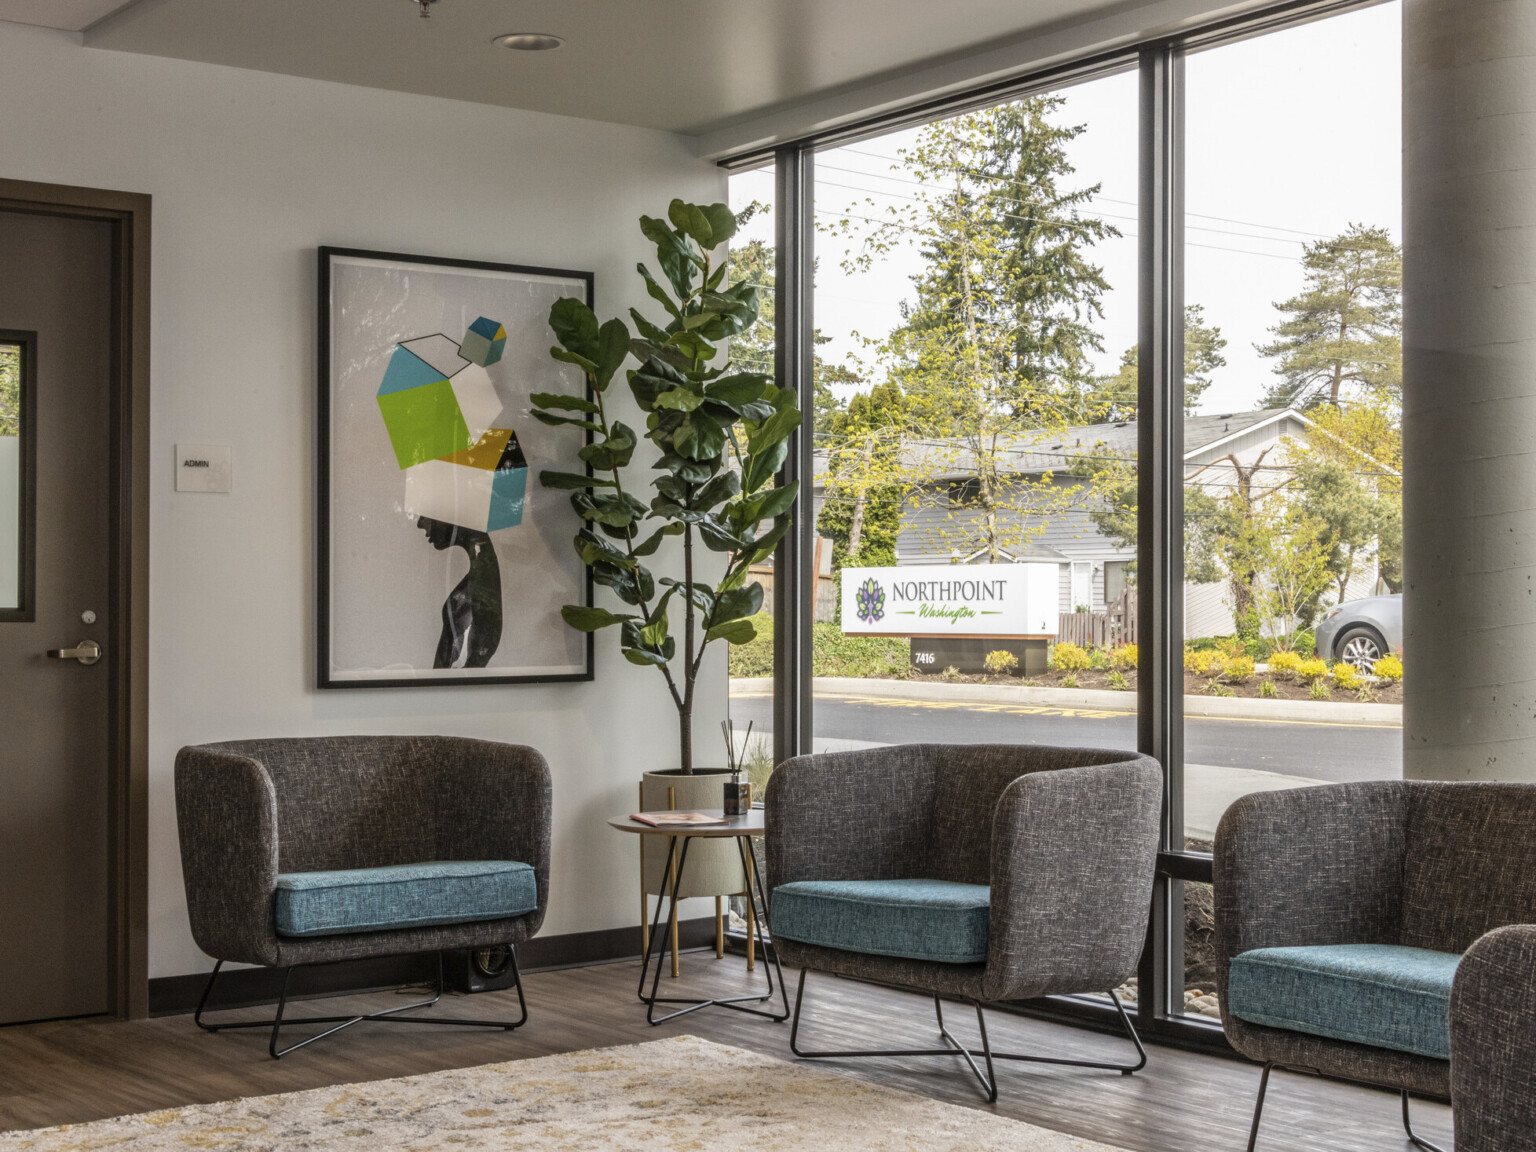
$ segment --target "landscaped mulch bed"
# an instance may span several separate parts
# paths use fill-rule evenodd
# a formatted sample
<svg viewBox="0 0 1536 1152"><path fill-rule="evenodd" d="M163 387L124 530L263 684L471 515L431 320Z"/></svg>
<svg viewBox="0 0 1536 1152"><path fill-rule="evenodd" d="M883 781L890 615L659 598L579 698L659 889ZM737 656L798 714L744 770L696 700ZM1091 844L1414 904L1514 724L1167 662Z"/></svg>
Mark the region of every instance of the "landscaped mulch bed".
<svg viewBox="0 0 1536 1152"><path fill-rule="evenodd" d="M1296 700L1312 700L1310 686L1304 682L1287 680L1255 673L1247 682L1239 684L1219 681L1185 672L1185 695L1212 695L1211 684L1222 683L1235 697L1260 698L1260 685L1267 680L1273 683L1277 699ZM1001 675L959 675L947 677L941 673L927 673L914 670L905 679L925 683L961 683L1062 688L1067 673L1053 671L1029 678ZM1078 689L1113 690L1109 680L1111 670L1089 670L1076 672ZM1389 704L1402 704L1402 684L1380 681L1371 687L1374 694L1367 702ZM1330 700L1337 702L1362 702L1357 693L1341 691L1330 686ZM1127 695L1134 693L1137 678L1135 672L1124 672Z"/></svg>

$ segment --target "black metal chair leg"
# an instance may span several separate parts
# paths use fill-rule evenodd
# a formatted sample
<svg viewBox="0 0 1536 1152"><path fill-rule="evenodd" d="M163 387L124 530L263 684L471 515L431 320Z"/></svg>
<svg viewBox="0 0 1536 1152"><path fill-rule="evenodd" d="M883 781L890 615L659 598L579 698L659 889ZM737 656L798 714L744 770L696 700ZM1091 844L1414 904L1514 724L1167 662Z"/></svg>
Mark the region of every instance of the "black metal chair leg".
<svg viewBox="0 0 1536 1152"><path fill-rule="evenodd" d="M1434 1144L1418 1136L1412 1129L1410 1118L1409 1092L1402 1089L1401 1094L1403 1126L1410 1141L1416 1146L1429 1152L1445 1152L1445 1150Z"/></svg>
<svg viewBox="0 0 1536 1152"><path fill-rule="evenodd" d="M993 1051L987 1038L982 1005L979 1001L969 1001L976 1007L983 1046L979 1052L966 1048L949 1033L943 1021L941 998L933 996L941 1036L949 1047L933 1049L897 1050L892 1049L868 1050L808 1051L798 1045L798 1032L801 1021L804 990L809 969L802 969L797 989L790 1043L792 1052L797 1056L810 1059L927 1056L962 1056L988 1094L989 1102L996 1101L997 1091L993 1061L1002 1059L1114 1071L1128 1076L1146 1066L1147 1054L1117 995L1110 992L1126 1032L1136 1048L1138 1059L1134 1065L1126 1065ZM983 1074L973 1058L978 1055L984 1056L988 1072Z"/></svg>
<svg viewBox="0 0 1536 1152"><path fill-rule="evenodd" d="M401 1014L437 1005L445 989L442 954L437 952L437 972L433 995L429 998L374 1013L337 1016L287 1018L286 1012L291 986L292 966L284 969L275 1015L270 1019L216 1023L204 1022L204 1013L223 962L217 960L194 1013L194 1022L200 1029L210 1032L256 1028L269 1030L269 1054L276 1059L360 1022L394 1023L497 1028L510 1032L527 1022L528 1012L514 945L509 947L521 1013L517 1020L474 1020L406 1016ZM279 1047L279 1038L283 1025L329 1024L334 1026L287 1047Z"/></svg>
<svg viewBox="0 0 1536 1152"><path fill-rule="evenodd" d="M1269 1078L1274 1066L1273 1062L1268 1062L1263 1065L1250 1131L1247 1147L1247 1152L1254 1152Z"/></svg>

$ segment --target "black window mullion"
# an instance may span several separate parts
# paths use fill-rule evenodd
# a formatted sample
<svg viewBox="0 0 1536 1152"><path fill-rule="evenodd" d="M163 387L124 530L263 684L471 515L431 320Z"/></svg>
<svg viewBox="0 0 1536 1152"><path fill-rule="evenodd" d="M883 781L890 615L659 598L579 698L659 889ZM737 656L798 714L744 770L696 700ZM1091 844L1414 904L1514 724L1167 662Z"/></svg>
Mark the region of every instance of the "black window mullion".
<svg viewBox="0 0 1536 1152"><path fill-rule="evenodd" d="M776 151L776 298L775 370L778 386L794 388L801 400L802 426L790 435L788 453L780 477L781 483L799 482L800 492L793 511L794 523L776 548L774 583L774 763L812 751L812 649L816 575L810 568L814 558L814 423L813 384L814 155L808 146L790 146Z"/></svg>
<svg viewBox="0 0 1536 1152"><path fill-rule="evenodd" d="M1183 53L1169 44L1145 48L1140 57L1140 119L1138 429L1138 748L1163 764L1165 785L1162 848L1167 853L1183 848L1183 566L1182 555L1183 501L1183 132ZM1152 1027L1171 1010L1173 983L1182 983L1182 883L1165 875L1156 884L1147 950L1139 974L1138 1015L1143 1026Z"/></svg>

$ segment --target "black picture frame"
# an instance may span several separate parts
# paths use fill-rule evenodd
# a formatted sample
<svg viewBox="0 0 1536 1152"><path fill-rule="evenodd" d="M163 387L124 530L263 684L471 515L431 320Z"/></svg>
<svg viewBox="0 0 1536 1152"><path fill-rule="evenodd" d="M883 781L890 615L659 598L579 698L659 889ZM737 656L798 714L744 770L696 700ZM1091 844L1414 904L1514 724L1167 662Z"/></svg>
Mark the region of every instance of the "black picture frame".
<svg viewBox="0 0 1536 1152"><path fill-rule="evenodd" d="M392 676L376 671L363 675L337 674L332 654L338 631L333 609L335 567L332 560L335 447L335 380L336 314L333 297L338 262L369 261L435 270L462 270L475 274L498 273L506 277L573 281L581 286L581 298L592 307L596 280L592 272L517 264L427 256L322 245L318 250L317 342L316 503L315 668L316 686L321 689L458 687L462 686L580 682L593 681L595 640L591 633L579 634L584 667L569 672L488 672L480 676L460 667L447 677L439 669L413 668L410 675ZM590 569L582 564L574 589L582 606L592 606L594 587ZM569 512L572 531L561 536L563 546L581 523L573 509ZM527 485L530 492L537 488L537 468L530 468ZM540 353L545 356L554 336L545 329ZM564 470L582 469L591 476L591 466L572 462ZM584 385L578 394L593 400L590 385ZM554 625L570 631L556 613ZM584 443L591 444L591 432L583 432ZM387 452L388 439L380 443ZM568 507L562 498L557 505Z"/></svg>
<svg viewBox="0 0 1536 1152"><path fill-rule="evenodd" d="M16 346L20 351L18 407L19 425L19 452L17 544L17 604L8 606L0 605L0 623L30 623L35 621L36 603L36 425L35 410L38 337L36 331L0 329L0 344Z"/></svg>

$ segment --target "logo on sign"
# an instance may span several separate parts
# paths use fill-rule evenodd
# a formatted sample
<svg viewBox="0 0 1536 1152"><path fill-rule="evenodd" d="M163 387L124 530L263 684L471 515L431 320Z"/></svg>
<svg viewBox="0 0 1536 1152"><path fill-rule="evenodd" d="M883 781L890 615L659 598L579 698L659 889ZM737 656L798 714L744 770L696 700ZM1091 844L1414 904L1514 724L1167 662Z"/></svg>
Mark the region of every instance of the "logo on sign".
<svg viewBox="0 0 1536 1152"><path fill-rule="evenodd" d="M856 591L857 617L868 625L884 619L885 592L880 583L873 578L868 578Z"/></svg>

